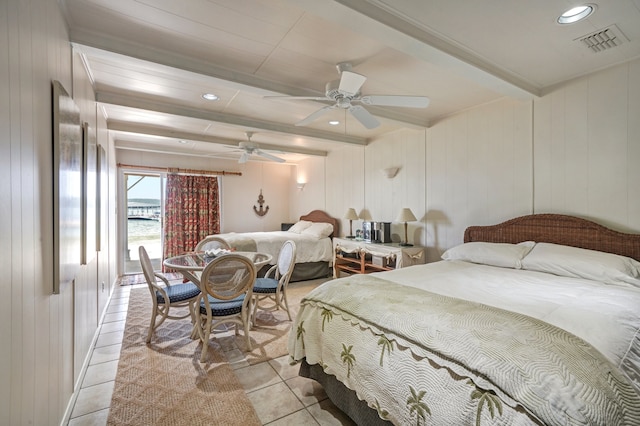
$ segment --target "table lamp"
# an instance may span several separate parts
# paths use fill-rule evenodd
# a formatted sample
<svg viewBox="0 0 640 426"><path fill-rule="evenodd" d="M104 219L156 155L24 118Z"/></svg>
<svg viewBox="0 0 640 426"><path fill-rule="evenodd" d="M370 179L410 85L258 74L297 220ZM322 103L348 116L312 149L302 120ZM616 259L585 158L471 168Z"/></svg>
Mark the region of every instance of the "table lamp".
<svg viewBox="0 0 640 426"><path fill-rule="evenodd" d="M349 220L350 226L350 234L345 238L349 238L351 239L355 238L353 234L352 227L352 221L354 220L358 220L359 218L354 208L349 208L344 218Z"/></svg>
<svg viewBox="0 0 640 426"><path fill-rule="evenodd" d="M404 222L405 242L400 244L400 246L410 247L414 245L408 243L407 222L412 221L416 221L417 219L409 208L403 208L395 221L400 222Z"/></svg>

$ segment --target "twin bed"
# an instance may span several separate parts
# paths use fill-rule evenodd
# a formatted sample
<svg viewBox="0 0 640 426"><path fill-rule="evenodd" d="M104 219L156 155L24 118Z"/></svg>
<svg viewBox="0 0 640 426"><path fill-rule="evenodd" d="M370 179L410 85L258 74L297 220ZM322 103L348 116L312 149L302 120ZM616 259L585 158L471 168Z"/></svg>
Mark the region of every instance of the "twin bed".
<svg viewBox="0 0 640 426"><path fill-rule="evenodd" d="M300 221L287 231L232 233L217 234L217 236L225 240L229 246L240 251L257 251L271 255L275 265L280 249L285 241L292 240L296 245L296 264L290 280L295 281L307 280L331 276L332 272L333 251L332 240L333 235L338 235L339 223L337 219L333 218L321 210L315 210L300 217ZM271 265L268 265L263 269L267 270Z"/></svg>
<svg viewBox="0 0 640 426"><path fill-rule="evenodd" d="M290 332L289 349L291 361L301 363L300 374L319 381L334 403L359 424L502 425L565 425L569 424L640 425L640 235L620 233L583 219L563 215L543 214L519 217L495 226L476 226L466 229L464 244L446 251L441 262L367 275L356 275L326 282L305 297Z"/></svg>

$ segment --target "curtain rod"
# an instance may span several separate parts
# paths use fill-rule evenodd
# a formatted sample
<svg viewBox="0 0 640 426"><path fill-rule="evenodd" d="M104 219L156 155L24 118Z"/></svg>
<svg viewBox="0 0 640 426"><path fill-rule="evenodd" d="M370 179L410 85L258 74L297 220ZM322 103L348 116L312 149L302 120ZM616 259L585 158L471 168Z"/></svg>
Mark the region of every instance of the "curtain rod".
<svg viewBox="0 0 640 426"><path fill-rule="evenodd" d="M138 166L119 163L118 162L117 166L122 168L126 168L155 171L171 173L193 174L210 175L220 175L224 176L229 175L233 175L242 176L242 172L220 171L210 171L190 169L170 168L165 168L149 166Z"/></svg>

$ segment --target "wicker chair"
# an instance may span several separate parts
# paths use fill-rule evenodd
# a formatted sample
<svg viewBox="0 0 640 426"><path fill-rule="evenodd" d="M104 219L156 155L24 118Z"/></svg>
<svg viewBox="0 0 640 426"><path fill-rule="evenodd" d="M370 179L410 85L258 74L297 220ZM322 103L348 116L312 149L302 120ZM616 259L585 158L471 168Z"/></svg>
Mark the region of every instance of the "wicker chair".
<svg viewBox="0 0 640 426"><path fill-rule="evenodd" d="M223 239L217 236L213 235L206 237L197 244L194 251L199 252L218 249L223 249L230 250L231 248L227 242Z"/></svg>
<svg viewBox="0 0 640 426"><path fill-rule="evenodd" d="M243 327L248 350L251 350L251 343L249 334L252 297L252 292L256 277L256 271L253 262L245 256L234 254L225 254L214 259L206 266L201 275L200 284L201 293L199 305L196 309L199 314L199 320L196 328L203 345L200 362L204 362L206 357L210 335L213 329L221 325L230 323L235 325L235 330L237 335L239 325Z"/></svg>
<svg viewBox="0 0 640 426"><path fill-rule="evenodd" d="M294 269L296 257L296 244L292 241L287 239L280 250L276 265L271 267L262 278L257 278L253 290L255 302L254 306L253 319L258 309L269 311L280 309L286 310L289 320L291 321L291 315L289 310L286 292L290 278ZM262 304L267 300L267 305Z"/></svg>
<svg viewBox="0 0 640 426"><path fill-rule="evenodd" d="M150 343L153 332L167 319L182 319L191 316L193 323L195 316L195 304L200 294L200 288L191 282L171 285L166 277L162 274L154 271L147 252L144 246L139 246L139 256L142 269L151 295L153 306L149 328L146 342ZM182 315L170 315L170 308L185 307L187 305L189 309L189 313ZM156 278L160 278L164 284L164 286L157 282ZM158 316L161 318L157 321Z"/></svg>

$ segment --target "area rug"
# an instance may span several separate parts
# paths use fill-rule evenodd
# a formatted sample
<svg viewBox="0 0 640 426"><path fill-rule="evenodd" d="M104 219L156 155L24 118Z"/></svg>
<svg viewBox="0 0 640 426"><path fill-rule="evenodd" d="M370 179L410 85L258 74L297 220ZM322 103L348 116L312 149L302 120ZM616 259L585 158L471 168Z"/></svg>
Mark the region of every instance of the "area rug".
<svg viewBox="0 0 640 426"><path fill-rule="evenodd" d="M190 339L191 325L190 320L166 320L156 331L149 346L145 341L149 323L151 302L148 289L131 289L125 330L107 425L210 425L214 424L237 425L261 425L253 407L222 351L211 341L207 363L199 363L201 345L198 341Z"/></svg>
<svg viewBox="0 0 640 426"><path fill-rule="evenodd" d="M149 346L145 342L149 323L151 302L147 288L131 290L125 330L108 420L108 425L212 425L216 424L235 425L261 425L253 407L226 358L225 352L240 350L250 365L286 355L288 334L291 324L283 311L258 312L255 325L250 333L253 349L248 353L242 331L236 336L226 332L223 337L210 338L206 362L200 363L201 345L199 341L190 339L191 325L189 320L166 320L156 331ZM288 292L292 316L297 313L300 299L321 282L292 283Z"/></svg>

